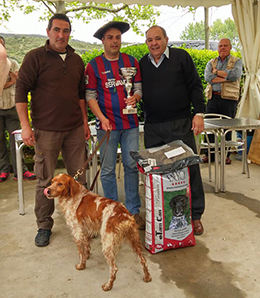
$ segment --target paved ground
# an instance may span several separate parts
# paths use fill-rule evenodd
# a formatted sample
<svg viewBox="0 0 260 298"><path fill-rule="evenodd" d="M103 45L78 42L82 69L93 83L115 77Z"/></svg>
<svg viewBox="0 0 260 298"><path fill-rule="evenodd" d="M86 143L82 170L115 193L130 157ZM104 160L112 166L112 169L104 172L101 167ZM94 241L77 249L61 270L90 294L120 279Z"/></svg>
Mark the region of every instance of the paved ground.
<svg viewBox="0 0 260 298"><path fill-rule="evenodd" d="M58 208L57 207L54 215L55 223L50 245L44 248L39 248L34 245L34 239L36 232L36 226L34 214L34 201L35 181L25 181L26 213L23 217L18 212L18 206L17 183L10 178L0 185L0 297L7 298L11 297L34 298L77 298L86 297L90 298L99 297L128 298L133 297L152 298L156 297L161 298L259 298L260 288L260 239L259 235L260 213L260 199L259 194L260 186L260 165L250 165L251 179L241 174L241 162L233 160L232 165L227 167L227 193L214 194L214 185L208 181L208 172L207 165L201 166L206 198L206 209L203 218L205 233L201 236L196 237L197 246L164 252L154 255L144 250L153 281L147 284L142 281L142 272L138 261L133 255L131 249L127 245L123 246L118 257L117 264L119 268L118 274L112 291L106 293L102 291L101 286L108 278L108 267L102 255L99 237L93 240L91 257L87 262L87 268L83 271L77 271L74 266L78 260L77 250L69 230ZM120 191L123 198L122 177L119 181ZM140 231L140 236L144 243L144 232ZM140 186L140 194L144 194L143 186ZM144 216L144 207L141 212Z"/></svg>

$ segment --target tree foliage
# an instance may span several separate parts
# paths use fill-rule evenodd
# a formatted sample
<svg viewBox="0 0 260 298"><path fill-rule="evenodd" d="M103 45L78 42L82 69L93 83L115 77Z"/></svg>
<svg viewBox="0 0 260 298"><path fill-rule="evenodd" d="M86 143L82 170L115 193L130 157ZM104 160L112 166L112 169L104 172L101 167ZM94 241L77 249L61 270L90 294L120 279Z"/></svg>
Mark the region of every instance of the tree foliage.
<svg viewBox="0 0 260 298"><path fill-rule="evenodd" d="M240 46L238 34L235 23L230 17L223 22L219 19L216 20L210 27L210 39L213 40L218 41L222 38L228 38L230 39L234 49L239 50ZM189 23L182 32L180 36L181 40L205 40L205 28L204 21L202 21L194 24L193 23Z"/></svg>
<svg viewBox="0 0 260 298"><path fill-rule="evenodd" d="M220 39L225 37L230 39L234 48L235 47L237 48L239 45L239 39L237 29L234 21L230 18L229 18L225 20L224 23L219 19L216 20L211 27L210 32L210 34L213 40L220 40Z"/></svg>
<svg viewBox="0 0 260 298"><path fill-rule="evenodd" d="M141 28L144 26L149 27L155 24L155 18L160 15L159 11L151 5L142 6L137 4L133 5L122 4L114 5L109 3L101 4L96 4L95 2L81 3L77 1L68 3L64 1L55 2L39 0L38 3L31 0L5 0L0 2L0 25L4 25L11 17L12 11L18 8L25 14L34 13L38 11L44 11L38 19L45 21L51 17L55 13L63 13L68 15L73 23L73 19L79 19L86 24L93 20L104 19L104 23L111 20L124 21L130 23L132 30L138 34L143 35Z"/></svg>
<svg viewBox="0 0 260 298"><path fill-rule="evenodd" d="M195 24L191 23L188 24L182 32L180 36L180 39L183 40L205 40L205 31L204 22L202 21L200 22L196 22Z"/></svg>

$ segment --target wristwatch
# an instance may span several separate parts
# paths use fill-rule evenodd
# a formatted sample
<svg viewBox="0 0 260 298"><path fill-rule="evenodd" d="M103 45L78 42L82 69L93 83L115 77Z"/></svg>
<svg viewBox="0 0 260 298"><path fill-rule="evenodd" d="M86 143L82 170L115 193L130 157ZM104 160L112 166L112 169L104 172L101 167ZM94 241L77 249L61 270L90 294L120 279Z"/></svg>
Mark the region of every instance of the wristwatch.
<svg viewBox="0 0 260 298"><path fill-rule="evenodd" d="M217 75L218 73L218 71L217 68L214 74Z"/></svg>
<svg viewBox="0 0 260 298"><path fill-rule="evenodd" d="M205 118L205 114L203 113L196 113L195 116L199 116L203 118L204 119Z"/></svg>

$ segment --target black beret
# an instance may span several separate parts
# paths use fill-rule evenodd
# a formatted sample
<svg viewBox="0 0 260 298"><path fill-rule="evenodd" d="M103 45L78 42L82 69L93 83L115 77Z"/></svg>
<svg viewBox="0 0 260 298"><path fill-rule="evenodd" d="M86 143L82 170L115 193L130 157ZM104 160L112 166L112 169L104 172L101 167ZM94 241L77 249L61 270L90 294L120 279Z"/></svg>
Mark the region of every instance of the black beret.
<svg viewBox="0 0 260 298"><path fill-rule="evenodd" d="M116 21L112 21L108 23L107 23L97 30L93 36L101 40L102 40L103 37L106 31L110 28L116 28L120 30L122 34L129 30L130 27L128 23Z"/></svg>

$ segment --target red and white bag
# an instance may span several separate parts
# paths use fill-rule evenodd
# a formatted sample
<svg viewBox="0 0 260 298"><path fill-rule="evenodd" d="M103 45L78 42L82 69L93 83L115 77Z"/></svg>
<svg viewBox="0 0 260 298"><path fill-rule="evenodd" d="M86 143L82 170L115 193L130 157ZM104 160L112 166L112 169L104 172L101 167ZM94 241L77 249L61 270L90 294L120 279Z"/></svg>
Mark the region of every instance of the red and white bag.
<svg viewBox="0 0 260 298"><path fill-rule="evenodd" d="M196 244L193 232L191 213L191 195L190 186L189 171L187 167L171 173L163 174L146 174L145 183L146 209L146 219L145 242L146 248L153 254L166 250L190 246L194 246Z"/></svg>
<svg viewBox="0 0 260 298"><path fill-rule="evenodd" d="M176 249L181 247L194 246L195 240L193 232L191 212L191 197L189 171L189 166L200 163L201 161L200 157L188 146L182 140L177 140L155 148L150 148L138 151L131 151L130 155L137 163L138 168L140 172L145 173L146 218L145 245L148 250L152 253L156 253L170 249Z"/></svg>

